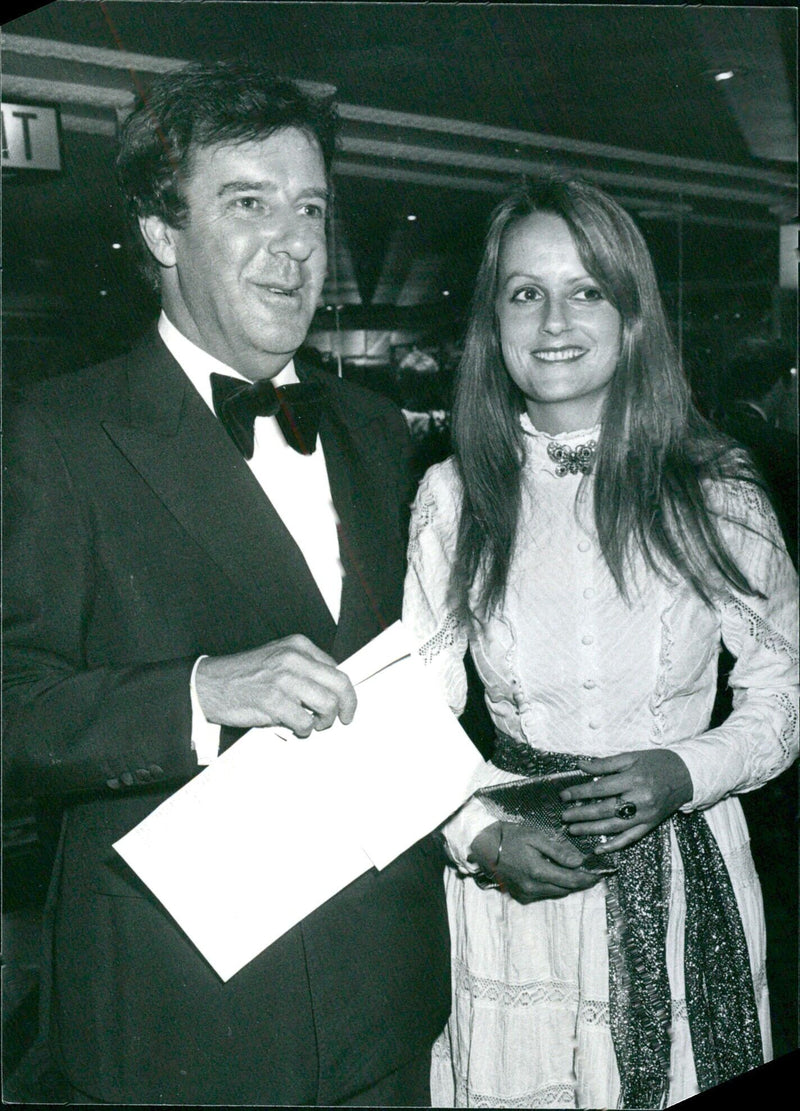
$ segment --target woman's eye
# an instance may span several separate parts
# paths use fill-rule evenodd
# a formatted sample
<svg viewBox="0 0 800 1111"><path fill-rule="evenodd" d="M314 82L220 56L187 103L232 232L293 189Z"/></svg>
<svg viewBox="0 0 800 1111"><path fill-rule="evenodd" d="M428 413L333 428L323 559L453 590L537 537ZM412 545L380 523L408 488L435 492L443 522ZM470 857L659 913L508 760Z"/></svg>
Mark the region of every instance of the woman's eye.
<svg viewBox="0 0 800 1111"><path fill-rule="evenodd" d="M306 203L303 207L302 211L307 215L315 219L325 219L325 209L323 205L312 203Z"/></svg>
<svg viewBox="0 0 800 1111"><path fill-rule="evenodd" d="M588 287L578 290L574 295L577 300L594 303L602 301L605 299L600 289L596 287Z"/></svg>
<svg viewBox="0 0 800 1111"><path fill-rule="evenodd" d="M540 299L541 296L538 290L533 287L524 287L512 293L511 302L530 302Z"/></svg>

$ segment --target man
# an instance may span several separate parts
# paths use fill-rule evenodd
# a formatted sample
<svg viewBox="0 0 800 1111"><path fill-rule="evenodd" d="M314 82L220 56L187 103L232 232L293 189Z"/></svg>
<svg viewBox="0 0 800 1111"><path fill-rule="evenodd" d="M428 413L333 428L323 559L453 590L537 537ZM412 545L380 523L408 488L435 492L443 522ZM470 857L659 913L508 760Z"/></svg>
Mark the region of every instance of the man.
<svg viewBox="0 0 800 1111"><path fill-rule="evenodd" d="M386 400L316 370L305 375L298 351L319 300L326 267L325 223L335 123L334 109L258 72L221 65L189 67L159 79L124 127L117 172L160 281L162 312L157 327L134 352L110 363L34 386L7 421L5 789L62 799L64 819L48 905L46 1002L51 1050L79 1100L144 1104L423 1105L429 1102L429 1050L449 1010L448 944L439 859L427 838L381 872L369 871L291 930L224 984L111 846L247 727L281 724L302 737L358 712L351 683L336 665L398 617L403 571L407 438L401 416ZM291 827L278 843L262 846L277 898L293 869ZM240 389L256 382L266 414L246 419ZM297 402L272 388L299 380L317 396Z"/></svg>

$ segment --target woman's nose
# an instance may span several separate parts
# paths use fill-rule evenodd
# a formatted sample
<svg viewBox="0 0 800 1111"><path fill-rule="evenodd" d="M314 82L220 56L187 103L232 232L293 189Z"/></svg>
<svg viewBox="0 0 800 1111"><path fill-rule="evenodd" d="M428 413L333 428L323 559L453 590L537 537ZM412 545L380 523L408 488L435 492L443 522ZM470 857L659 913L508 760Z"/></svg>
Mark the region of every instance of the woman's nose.
<svg viewBox="0 0 800 1111"><path fill-rule="evenodd" d="M561 297L548 298L545 304L540 328L547 333L559 334L570 327L569 308Z"/></svg>

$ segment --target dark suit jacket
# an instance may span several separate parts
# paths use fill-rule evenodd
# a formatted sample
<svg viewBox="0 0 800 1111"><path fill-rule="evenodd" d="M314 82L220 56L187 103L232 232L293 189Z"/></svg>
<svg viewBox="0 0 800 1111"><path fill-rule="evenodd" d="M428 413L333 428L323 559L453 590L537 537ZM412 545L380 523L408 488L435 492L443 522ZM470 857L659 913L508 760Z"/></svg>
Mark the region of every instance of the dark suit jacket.
<svg viewBox="0 0 800 1111"><path fill-rule="evenodd" d="M407 499L407 435L399 412L380 396L314 371L329 400L320 432L340 524L344 580L340 622L336 628L298 549L235 447L154 332L135 352L104 365L35 385L7 417L5 573L5 790L63 798L65 814L49 902L48 1011L56 1060L75 1086L104 1101L154 1103L331 1103L346 1098L428 1048L445 1022L449 1006L448 940L439 857L428 838L385 869L359 878L224 984L110 846L198 769L190 745L189 673L197 655L237 652L292 633L302 633L341 661L400 615ZM274 878L276 899L292 866L292 829L280 844L265 846L264 865Z"/></svg>

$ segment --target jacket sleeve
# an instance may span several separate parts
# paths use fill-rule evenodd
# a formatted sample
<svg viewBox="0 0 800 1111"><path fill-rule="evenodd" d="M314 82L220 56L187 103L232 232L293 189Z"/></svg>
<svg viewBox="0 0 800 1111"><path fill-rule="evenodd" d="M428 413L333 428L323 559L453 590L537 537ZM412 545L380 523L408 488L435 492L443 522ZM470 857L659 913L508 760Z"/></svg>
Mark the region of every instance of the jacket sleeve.
<svg viewBox="0 0 800 1111"><path fill-rule="evenodd" d="M686 763L694 785L693 797L683 810L704 809L728 795L755 790L785 770L798 756L798 576L786 551L775 516L763 496L743 483L718 491L721 532L734 558L760 596L751 596L728 589L719 594L716 604L724 643L736 660L728 681L733 693L733 711L720 726L672 745Z"/></svg>
<svg viewBox="0 0 800 1111"><path fill-rule="evenodd" d="M190 677L194 659L177 659L109 667L90 659L88 645L98 582L103 573L93 555L91 510L74 483L59 444L32 407L15 406L8 411L4 452L4 788L13 794L36 795L129 788L153 782L189 778L198 768L191 746Z"/></svg>

